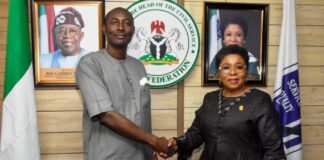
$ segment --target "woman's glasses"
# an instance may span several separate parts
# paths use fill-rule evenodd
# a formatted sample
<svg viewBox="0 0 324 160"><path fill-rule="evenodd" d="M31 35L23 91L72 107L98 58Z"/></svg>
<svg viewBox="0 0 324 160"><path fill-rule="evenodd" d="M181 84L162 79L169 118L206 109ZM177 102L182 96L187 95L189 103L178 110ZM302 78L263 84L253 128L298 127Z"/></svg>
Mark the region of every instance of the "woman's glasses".
<svg viewBox="0 0 324 160"><path fill-rule="evenodd" d="M222 66L220 68L219 66L219 71L224 74L227 74L231 72L231 71L235 71L235 73L243 73L241 72L246 71L246 65L242 64L239 64L229 65L226 64Z"/></svg>

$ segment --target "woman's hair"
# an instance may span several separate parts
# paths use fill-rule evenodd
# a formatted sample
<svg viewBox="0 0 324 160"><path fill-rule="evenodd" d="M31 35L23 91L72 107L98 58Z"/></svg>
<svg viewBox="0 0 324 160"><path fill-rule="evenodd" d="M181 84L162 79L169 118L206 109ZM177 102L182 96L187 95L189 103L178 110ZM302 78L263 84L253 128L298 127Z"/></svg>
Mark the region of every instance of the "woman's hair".
<svg viewBox="0 0 324 160"><path fill-rule="evenodd" d="M225 46L218 51L216 55L216 69L217 71L219 67L224 58L228 55L238 55L244 60L245 64L247 67L248 69L249 62L249 58L248 53L246 49L237 45L228 45L230 46Z"/></svg>
<svg viewBox="0 0 324 160"><path fill-rule="evenodd" d="M246 20L242 16L236 15L231 15L233 16L229 16L225 19L224 20L225 23L221 25L221 32L223 40L224 38L224 32L227 27L232 24L236 24L240 26L242 29L244 33L244 39L248 34L248 25Z"/></svg>

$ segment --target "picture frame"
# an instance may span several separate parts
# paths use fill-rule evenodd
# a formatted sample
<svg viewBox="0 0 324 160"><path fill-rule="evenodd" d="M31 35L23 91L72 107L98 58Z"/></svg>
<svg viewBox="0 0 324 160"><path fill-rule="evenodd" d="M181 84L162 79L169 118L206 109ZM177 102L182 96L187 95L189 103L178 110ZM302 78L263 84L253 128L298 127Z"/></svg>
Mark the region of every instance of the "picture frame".
<svg viewBox="0 0 324 160"><path fill-rule="evenodd" d="M207 86L220 85L218 70L215 61L215 56L221 47L233 44L236 44L245 48L249 53L249 64L247 80L247 85L266 86L267 64L268 29L268 20L269 4L253 4L206 2L204 4L204 27L203 25L204 33L204 47L202 59L202 71L203 75L202 82L202 86ZM237 27L239 32L234 31ZM228 27L230 25L232 29ZM232 39L233 37L237 38Z"/></svg>
<svg viewBox="0 0 324 160"><path fill-rule="evenodd" d="M102 32L102 28L104 16L104 1L102 0L75 1L71 0L62 0L58 1L50 0L33 0L31 6L31 11L32 19L31 23L32 29L32 39L33 61L35 84L36 87L60 87L75 86L75 69L81 57L89 53L103 48L104 44L104 37Z"/></svg>

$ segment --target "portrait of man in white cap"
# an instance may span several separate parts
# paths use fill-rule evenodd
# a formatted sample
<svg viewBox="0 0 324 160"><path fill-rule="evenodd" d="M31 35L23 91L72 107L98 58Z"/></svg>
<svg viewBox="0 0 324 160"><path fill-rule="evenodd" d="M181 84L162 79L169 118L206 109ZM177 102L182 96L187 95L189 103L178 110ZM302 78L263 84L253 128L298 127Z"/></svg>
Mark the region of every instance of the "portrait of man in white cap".
<svg viewBox="0 0 324 160"><path fill-rule="evenodd" d="M80 46L80 43L84 37L84 33L82 30L85 25L82 16L79 11L78 11L72 7L66 7L60 11L58 15L55 16L54 21L54 26L52 32L54 36L54 40L58 49L56 51L46 54L40 54L40 68L75 68L77 65L81 57L88 53L85 49Z"/></svg>

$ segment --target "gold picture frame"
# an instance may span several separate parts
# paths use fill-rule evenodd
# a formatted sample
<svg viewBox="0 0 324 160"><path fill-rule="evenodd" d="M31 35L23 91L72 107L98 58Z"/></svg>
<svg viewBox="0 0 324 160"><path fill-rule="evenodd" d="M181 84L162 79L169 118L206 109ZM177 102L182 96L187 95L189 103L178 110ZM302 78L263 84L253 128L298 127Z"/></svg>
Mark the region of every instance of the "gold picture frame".
<svg viewBox="0 0 324 160"><path fill-rule="evenodd" d="M75 68L81 57L89 53L103 48L104 44L104 38L102 32L102 24L104 16L104 1L100 0L82 1L72 1L34 0L31 5L32 23L33 62L34 66L35 86L38 87L58 87L75 86Z"/></svg>

